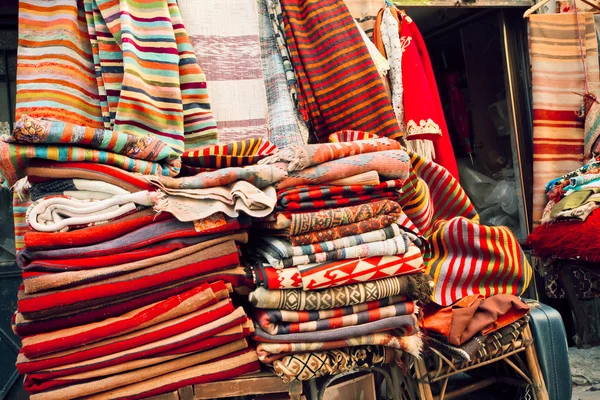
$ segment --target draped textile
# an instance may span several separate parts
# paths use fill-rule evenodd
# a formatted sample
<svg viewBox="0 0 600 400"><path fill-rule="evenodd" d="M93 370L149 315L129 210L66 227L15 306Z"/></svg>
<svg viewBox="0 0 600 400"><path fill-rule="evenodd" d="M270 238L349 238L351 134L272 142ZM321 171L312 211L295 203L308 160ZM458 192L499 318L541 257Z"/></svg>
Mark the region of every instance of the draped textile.
<svg viewBox="0 0 600 400"><path fill-rule="evenodd" d="M213 111L219 133L220 143L229 143L253 137L267 138L267 99L261 64L259 24L256 1L216 0L205 0L200 8L195 0L178 0L183 20L193 46L192 53L204 67Z"/></svg>
<svg viewBox="0 0 600 400"><path fill-rule="evenodd" d="M268 0L259 0L258 5L262 69L266 92L268 116L269 139L279 148L284 148L291 145L301 145L308 142L308 128L305 122L299 115L296 102L289 89L287 77L286 63L283 58L278 42L281 38L278 30L275 31ZM295 75L287 57L287 63L291 69L291 73L295 82Z"/></svg>
<svg viewBox="0 0 600 400"><path fill-rule="evenodd" d="M318 141L326 141L329 134L344 129L371 131L382 136L394 138L402 136L385 89L365 44L347 8L341 0L316 1L282 0L281 4L287 45L298 80L301 96L300 108L310 116Z"/></svg>
<svg viewBox="0 0 600 400"><path fill-rule="evenodd" d="M530 16L530 33L529 38L532 79L534 131L533 158L534 195L533 202L533 225L539 225L546 202L545 189L547 183L557 177L574 170L583 164L584 126L583 121L577 116L583 103L582 94L586 91L585 86L581 50L578 35L579 30L583 45L590 92L599 94L599 84L598 45L592 13L580 12L577 17L574 13L552 14L535 14ZM563 45L558 48L554 44L559 42Z"/></svg>
<svg viewBox="0 0 600 400"><path fill-rule="evenodd" d="M402 195L398 201L406 214L415 224L429 244L424 255L426 270L434 279L434 302L443 305L448 305L463 297L473 294L481 294L487 297L496 294L522 294L530 283L532 270L516 239L507 227L490 227L478 224L479 218L472 204L456 179L444 168L409 151L412 167L410 175L402 189Z"/></svg>

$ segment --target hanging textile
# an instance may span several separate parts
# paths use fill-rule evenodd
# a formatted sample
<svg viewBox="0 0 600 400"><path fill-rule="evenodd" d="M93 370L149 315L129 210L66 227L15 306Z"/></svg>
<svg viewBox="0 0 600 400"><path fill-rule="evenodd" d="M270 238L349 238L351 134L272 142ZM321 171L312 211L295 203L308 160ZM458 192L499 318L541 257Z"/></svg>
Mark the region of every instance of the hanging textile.
<svg viewBox="0 0 600 400"><path fill-rule="evenodd" d="M304 120L299 117L295 102L289 90L285 66L281 51L278 45L278 34L274 30L268 7L268 0L259 0L258 4L259 10L259 26L261 46L261 57L266 93L269 119L268 123L270 140L279 148L284 148L291 145L301 145L308 142L308 129ZM295 79L295 75L291 67Z"/></svg>
<svg viewBox="0 0 600 400"><path fill-rule="evenodd" d="M297 0L281 0L285 25L286 40L297 76L302 96L301 106L306 108L319 141L327 141L328 134L345 129L362 130L393 138L397 138L402 136L382 82L365 44L348 10L342 0L302 1Z"/></svg>
<svg viewBox="0 0 600 400"><path fill-rule="evenodd" d="M179 0L178 4L182 11L183 21L190 37L196 57L205 68L212 107L219 133L219 140L223 143L229 143L253 137L267 138L267 99L261 64L259 24L256 1L250 0L243 1L229 0L203 0L201 6L196 0Z"/></svg>
<svg viewBox="0 0 600 400"><path fill-rule="evenodd" d="M433 159L448 170L455 178L459 179L457 164L448 131L435 78L428 53L423 39L416 25L409 16L393 7L387 7L379 11L373 35L373 41L381 52L387 55L391 67L390 76L392 83L392 99L398 120L405 131L408 146L426 158ZM394 33L390 31L393 26L398 26L400 30ZM434 146L426 143L431 140ZM401 73L401 82L397 77ZM399 45L400 49L395 48Z"/></svg>
<svg viewBox="0 0 600 400"><path fill-rule="evenodd" d="M589 90L593 93L599 93L599 80L598 47L592 13L579 12L577 17L572 13L558 14L535 14L530 16L530 55L532 70L534 131L533 148L533 175L534 179L533 194L533 225L539 224L546 204L546 184L557 177L577 169L583 164L584 122L577 117L583 101L582 95L585 91L585 80L580 43L578 37L579 28L583 45ZM558 41L562 46L555 46Z"/></svg>

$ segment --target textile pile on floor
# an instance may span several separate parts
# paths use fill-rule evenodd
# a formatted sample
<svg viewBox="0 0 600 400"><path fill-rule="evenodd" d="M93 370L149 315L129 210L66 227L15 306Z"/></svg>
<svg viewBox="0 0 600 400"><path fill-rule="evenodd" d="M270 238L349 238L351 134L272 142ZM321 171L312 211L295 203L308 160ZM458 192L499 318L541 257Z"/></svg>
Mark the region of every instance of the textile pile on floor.
<svg viewBox="0 0 600 400"><path fill-rule="evenodd" d="M315 145L292 146L260 161L261 165L284 161L287 165L288 177L277 183L277 205L274 213L253 224L250 243L247 247L257 288L248 298L254 307L255 335L259 360L271 366L284 381L305 380L386 363L393 361L396 350L406 351L418 356L422 345L417 316L419 309L416 301L428 301L431 291L429 279L423 272L425 267L419 246L424 242L410 229L411 224L396 201L399 197L397 190L408 176L410 158L397 142L389 139L376 139ZM365 137L361 132L345 131L334 136L336 140Z"/></svg>

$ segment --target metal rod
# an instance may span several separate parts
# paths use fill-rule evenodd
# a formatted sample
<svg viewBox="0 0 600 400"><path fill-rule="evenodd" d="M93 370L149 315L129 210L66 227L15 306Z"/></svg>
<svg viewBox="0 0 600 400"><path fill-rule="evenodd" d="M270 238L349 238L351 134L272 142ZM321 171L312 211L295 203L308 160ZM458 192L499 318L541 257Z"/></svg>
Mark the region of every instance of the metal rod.
<svg viewBox="0 0 600 400"><path fill-rule="evenodd" d="M476 13L466 17L460 17L451 21L444 26L432 33L425 36L424 39L426 41L433 39L450 31L454 29L459 28L467 24L485 16L492 13L497 11L493 9L487 9Z"/></svg>

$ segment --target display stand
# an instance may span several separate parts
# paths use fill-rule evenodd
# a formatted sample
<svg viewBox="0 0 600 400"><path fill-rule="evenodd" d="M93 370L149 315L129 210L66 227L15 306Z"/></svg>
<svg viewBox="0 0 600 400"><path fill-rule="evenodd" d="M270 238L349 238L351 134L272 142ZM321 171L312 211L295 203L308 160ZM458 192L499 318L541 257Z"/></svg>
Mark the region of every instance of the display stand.
<svg viewBox="0 0 600 400"><path fill-rule="evenodd" d="M430 347L419 360L405 354L404 361L410 368L410 374L399 374L402 389L404 394L403 398L414 400L450 400L497 383L521 387L530 392L534 400L548 400L549 398L537 357L529 325L527 325L521 334L515 339L495 352L480 359L464 361L447 356L434 347ZM447 391L450 378L483 367L495 367L493 375L487 371L483 375L480 380L468 385L451 391ZM501 367L509 373L501 374Z"/></svg>

